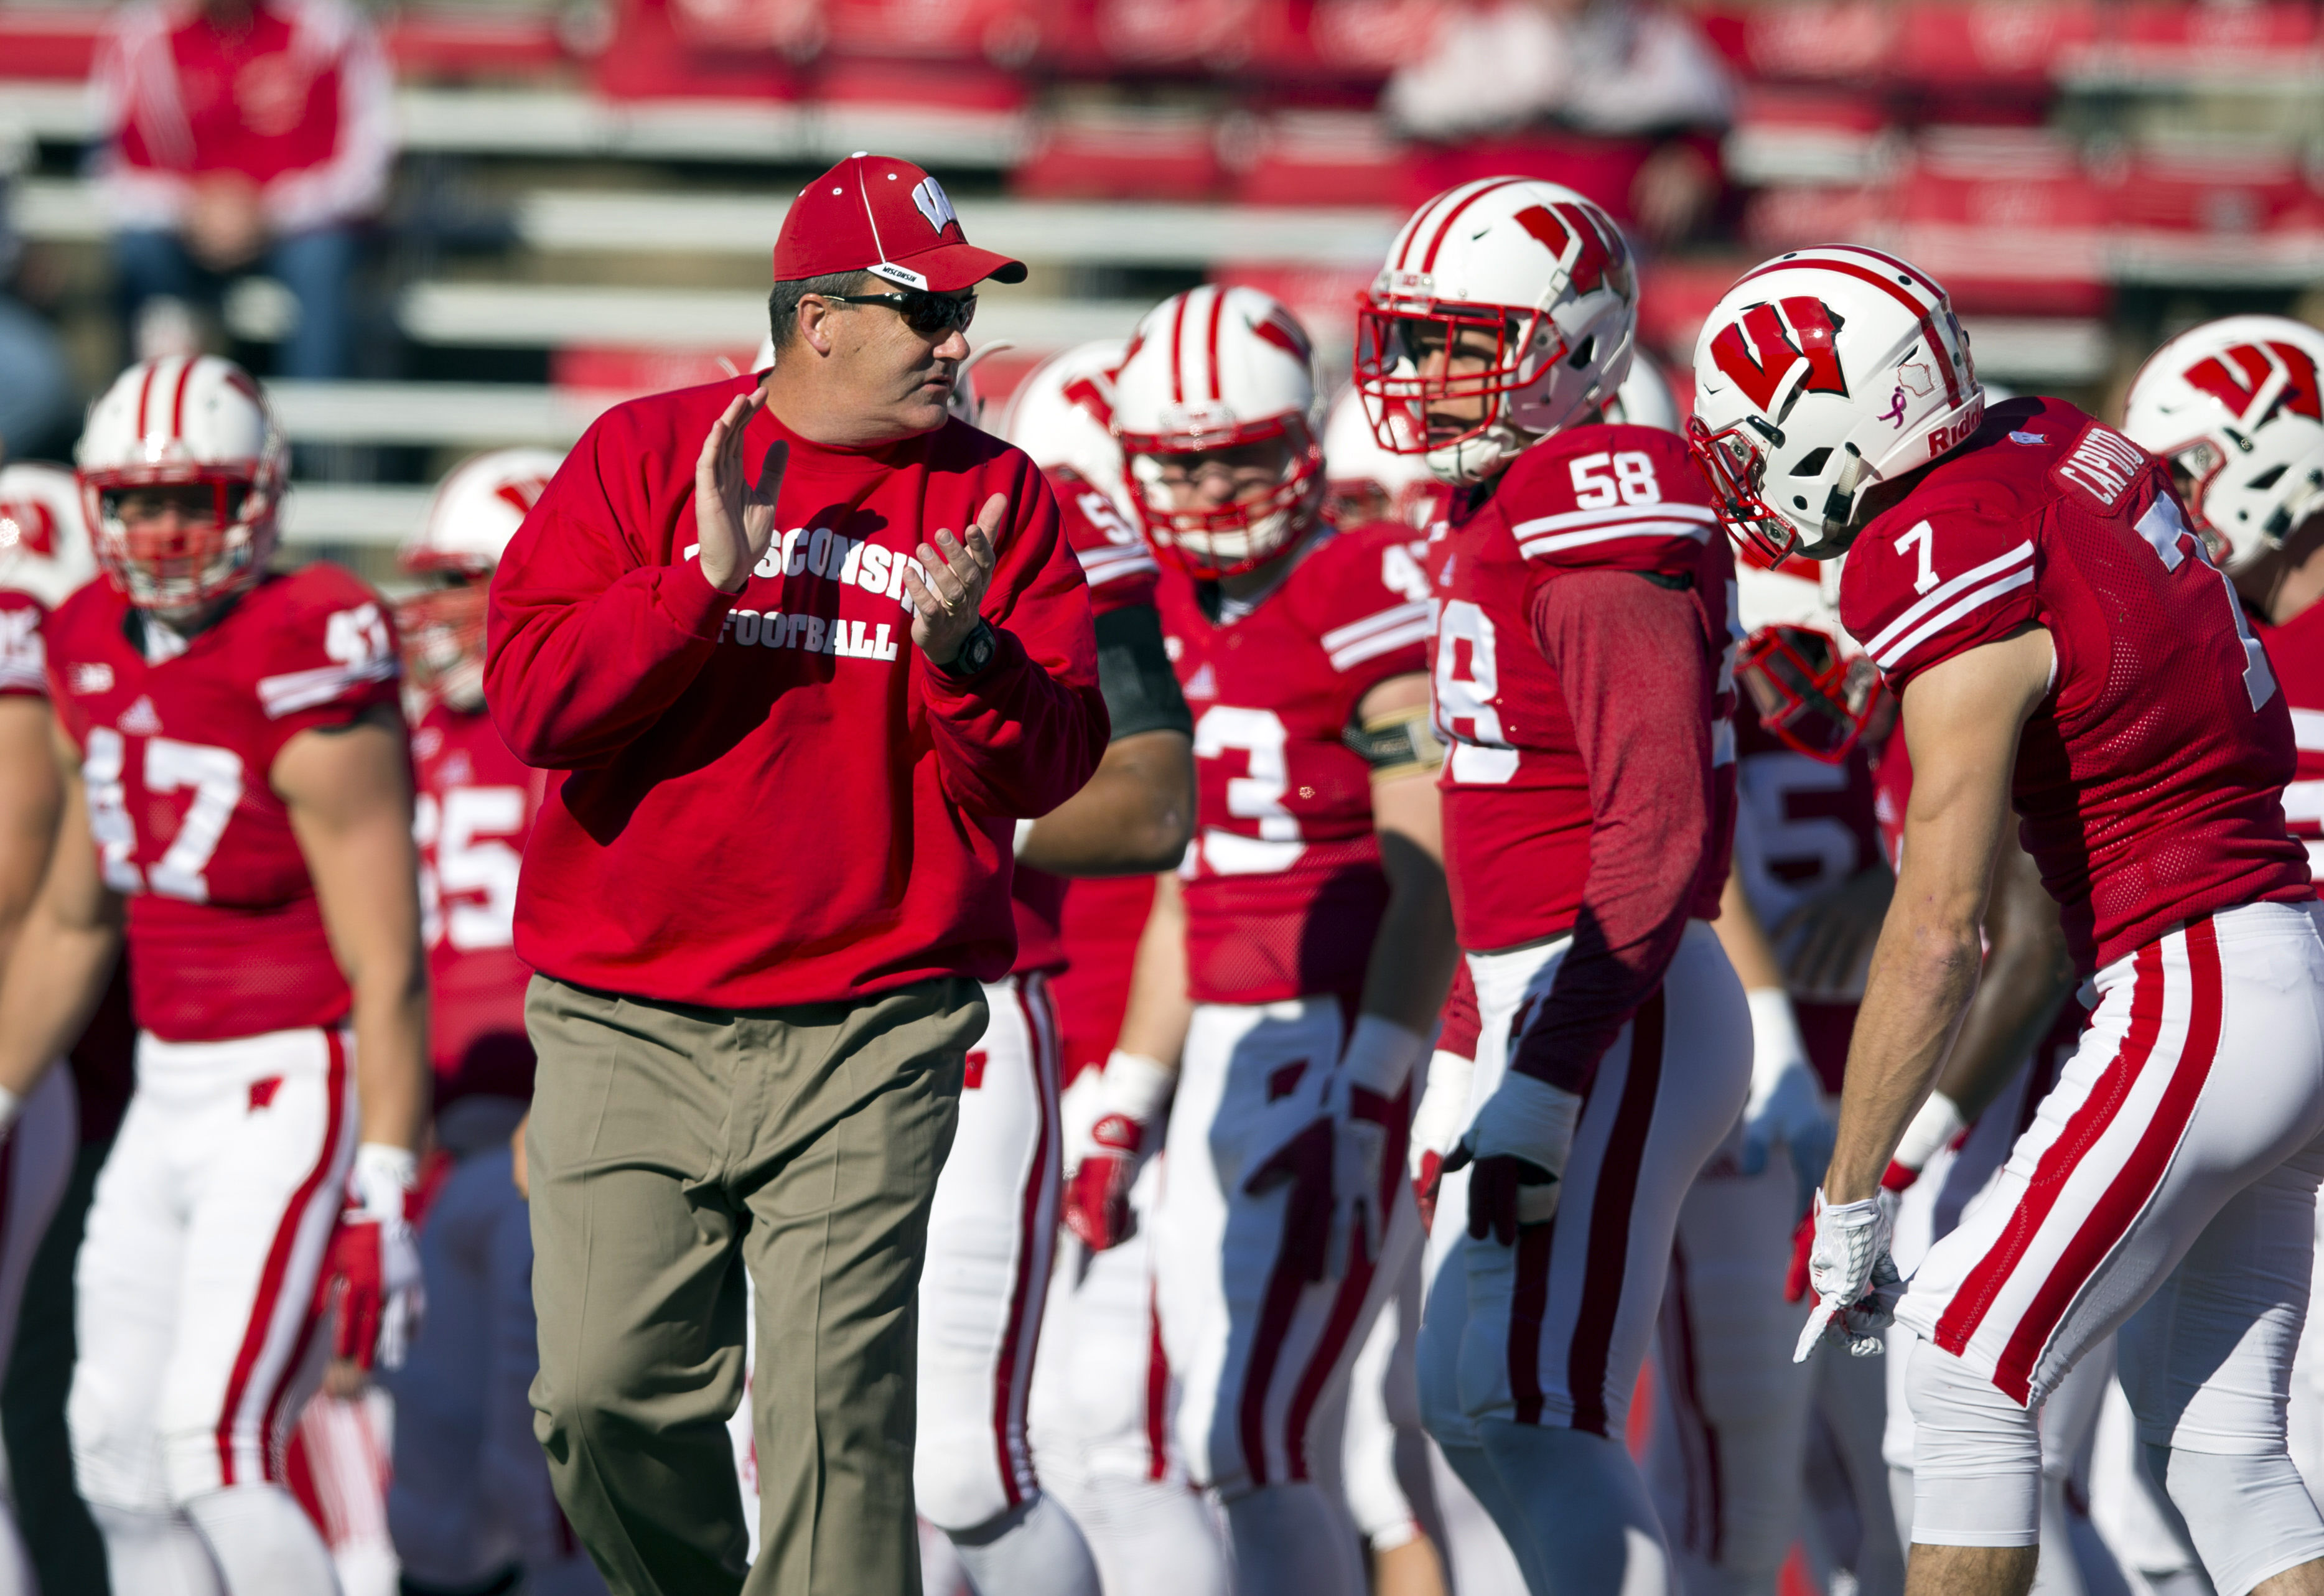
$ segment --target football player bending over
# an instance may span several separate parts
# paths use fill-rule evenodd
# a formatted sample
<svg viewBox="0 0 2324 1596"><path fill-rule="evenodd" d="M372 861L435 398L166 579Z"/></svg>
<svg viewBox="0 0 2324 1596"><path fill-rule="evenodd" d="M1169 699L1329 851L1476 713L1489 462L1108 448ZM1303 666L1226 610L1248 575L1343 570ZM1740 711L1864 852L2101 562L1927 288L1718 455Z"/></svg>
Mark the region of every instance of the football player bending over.
<svg viewBox="0 0 2324 1596"><path fill-rule="evenodd" d="M1820 1296L1800 1355L1825 1333L1868 1351L1892 1314L1920 1335L1906 1379L1915 1425L1911 1592L2024 1592L2035 1573L2041 1489L2040 1405L2087 1351L2118 1329L2122 1379L2150 1455L2220 1591L2324 1591L2324 1527L2285 1449L2283 1407L2312 1255L2315 1194L2324 1162L2324 964L2305 854L2285 831L2280 798L2294 764L2291 715L2229 583L2210 562L2159 461L2069 404L2036 398L1987 408L1944 291L1904 261L1838 244L1790 254L1744 275L1711 313L1697 346L1694 441L1729 526L1774 554L1848 555L1840 613L1898 696L1914 769L1899 872L1851 1045L1835 1154L1819 1195L1811 1276ZM2089 1029L1983 1203L1932 1247L1908 1287L1899 1287L1879 1182L1943 1062L1980 974L1980 924L2010 809L2099 1001Z"/></svg>

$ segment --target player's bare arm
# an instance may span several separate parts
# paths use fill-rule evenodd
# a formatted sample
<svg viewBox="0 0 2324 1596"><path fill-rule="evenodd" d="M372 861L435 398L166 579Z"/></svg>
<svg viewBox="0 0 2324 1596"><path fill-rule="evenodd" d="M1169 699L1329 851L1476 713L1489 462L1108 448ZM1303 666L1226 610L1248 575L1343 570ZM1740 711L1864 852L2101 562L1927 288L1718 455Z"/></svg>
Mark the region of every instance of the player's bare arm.
<svg viewBox="0 0 2324 1596"><path fill-rule="evenodd" d="M312 879L332 950L350 986L363 1143L416 1149L428 1112L429 1069L427 1058L428 999L417 894L418 861L412 839L413 798L401 725L389 724L395 712L383 707L342 729L304 731L290 740L275 761L271 782L284 802Z"/></svg>
<svg viewBox="0 0 2324 1596"><path fill-rule="evenodd" d="M63 781L53 759L54 720L46 700L33 697L0 698L0 969L4 967L34 901L49 864L64 798Z"/></svg>
<svg viewBox="0 0 2324 1596"><path fill-rule="evenodd" d="M1983 956L1980 932L2002 837L2010 819L2010 784L2021 729L2048 688L2052 650L2047 632L2032 627L1999 642L1980 646L1922 673L1903 697L1904 727L1915 758L1915 780L1907 810L1902 871L1870 968L1866 998L1851 1044L1835 1152L1824 1185L1825 1201L1833 1205L1871 1198L1904 1131L1930 1090L1977 989Z"/></svg>
<svg viewBox="0 0 2324 1596"><path fill-rule="evenodd" d="M1186 914L1181 885L1174 873L1157 877L1152 908L1137 950L1130 993L1117 1041L1117 1050L1149 1058L1166 1070L1176 1071L1191 1021L1194 1004L1189 993L1185 936Z"/></svg>
<svg viewBox="0 0 2324 1596"><path fill-rule="evenodd" d="M1092 876L1151 873L1176 869L1192 835L1194 796L1191 739L1185 733L1163 729L1134 733L1111 741L1091 781L1075 796L1035 823L1017 858L1024 865L1062 875Z"/></svg>
<svg viewBox="0 0 2324 1596"><path fill-rule="evenodd" d="M1434 777L1441 755L1425 761L1375 770L1370 791L1389 899L1367 966L1360 1010L1424 1036L1431 1029L1449 988L1458 954L1443 861L1441 804ZM1382 682L1364 697L1356 712L1359 724L1377 724L1401 714L1427 711L1427 678L1415 673Z"/></svg>
<svg viewBox="0 0 2324 1596"><path fill-rule="evenodd" d="M1722 889L1720 918L1712 924L1714 932L1746 992L1784 989L1784 973L1766 930L1751 909L1740 884L1739 872L1730 872Z"/></svg>
<svg viewBox="0 0 2324 1596"><path fill-rule="evenodd" d="M123 936L124 902L101 881L95 847L88 844L88 816L77 752L60 734L51 734L51 753L63 797L58 835L69 844L53 849L34 900L23 916L0 984L0 1087L23 1097L79 1037L102 996Z"/></svg>
<svg viewBox="0 0 2324 1596"><path fill-rule="evenodd" d="M1999 843L1984 926L1986 951L1980 981L1934 1087L1955 1105L1963 1121L1974 1119L1999 1093L2040 1043L2079 982L2055 901L2043 886L2037 867L2006 826Z"/></svg>

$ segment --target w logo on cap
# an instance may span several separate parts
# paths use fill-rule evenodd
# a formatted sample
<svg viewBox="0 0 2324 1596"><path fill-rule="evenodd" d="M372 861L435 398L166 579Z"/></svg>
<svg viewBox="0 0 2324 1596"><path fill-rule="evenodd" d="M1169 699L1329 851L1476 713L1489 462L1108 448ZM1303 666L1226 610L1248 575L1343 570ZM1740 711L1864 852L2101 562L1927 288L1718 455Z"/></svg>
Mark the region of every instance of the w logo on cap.
<svg viewBox="0 0 2324 1596"><path fill-rule="evenodd" d="M948 225L958 226L958 218L952 204L944 189L934 177L923 178L912 191L912 200L935 231L941 235Z"/></svg>

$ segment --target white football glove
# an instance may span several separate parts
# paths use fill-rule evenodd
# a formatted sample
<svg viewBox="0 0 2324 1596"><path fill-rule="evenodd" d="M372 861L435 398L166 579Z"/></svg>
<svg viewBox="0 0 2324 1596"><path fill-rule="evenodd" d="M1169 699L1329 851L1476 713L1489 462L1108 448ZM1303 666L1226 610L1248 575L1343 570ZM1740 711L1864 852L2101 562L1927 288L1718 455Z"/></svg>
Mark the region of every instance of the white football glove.
<svg viewBox="0 0 2324 1596"><path fill-rule="evenodd" d="M331 1247L326 1271L342 1283L337 1353L367 1370L376 1364L391 1370L401 1367L424 1313L425 1295L416 1237L406 1213L417 1179L417 1158L411 1151L388 1144L360 1144L348 1184L348 1198Z"/></svg>
<svg viewBox="0 0 2324 1596"><path fill-rule="evenodd" d="M1804 1361L1827 1332L1845 1343L1852 1356L1876 1355L1886 1350L1880 1333L1891 1323L1903 1286L1890 1254L1891 1222L1888 1198L1884 1195L1843 1204L1828 1205L1820 1188L1814 1197L1814 1233L1809 1265L1810 1284L1819 1297L1795 1348L1794 1362Z"/></svg>
<svg viewBox="0 0 2324 1596"><path fill-rule="evenodd" d="M1342 1278L1351 1260L1353 1244L1360 1239L1367 1259L1379 1259L1392 1192L1384 1186L1384 1162L1397 1102L1428 1045L1425 1038L1380 1016L1360 1015L1335 1073L1329 1109L1334 1123L1333 1222L1328 1271L1333 1278Z"/></svg>
<svg viewBox="0 0 2324 1596"><path fill-rule="evenodd" d="M1063 1172L1065 1216L1068 1228L1093 1250L1104 1250L1129 1238L1135 1227L1129 1195L1139 1172L1162 1139L1157 1121L1175 1085L1176 1074L1153 1058L1116 1048L1102 1071L1084 1070L1061 1098L1065 1153Z"/></svg>
<svg viewBox="0 0 2324 1596"><path fill-rule="evenodd" d="M1514 1245L1517 1228L1550 1222L1554 1216L1583 1102L1580 1095L1512 1069L1481 1106L1462 1141L1452 1167L1474 1163L1470 1187L1470 1236L1481 1240L1490 1233L1501 1245Z"/></svg>
<svg viewBox="0 0 2324 1596"><path fill-rule="evenodd" d="M1432 1054L1427 1084L1415 1115L1408 1149L1409 1171L1425 1228L1433 1228L1435 1203L1444 1167L1464 1130L1475 1065L1472 1057L1439 1049Z"/></svg>
<svg viewBox="0 0 2324 1596"><path fill-rule="evenodd" d="M1808 1063L1790 999L1779 989L1755 990L1746 994L1753 1022L1754 1049L1753 1075L1743 1119L1741 1167L1745 1176L1757 1176L1765 1169L1774 1144L1780 1140L1785 1147L1797 1185L1796 1215L1805 1212L1830 1162L1835 1130L1822 1102L1821 1084Z"/></svg>

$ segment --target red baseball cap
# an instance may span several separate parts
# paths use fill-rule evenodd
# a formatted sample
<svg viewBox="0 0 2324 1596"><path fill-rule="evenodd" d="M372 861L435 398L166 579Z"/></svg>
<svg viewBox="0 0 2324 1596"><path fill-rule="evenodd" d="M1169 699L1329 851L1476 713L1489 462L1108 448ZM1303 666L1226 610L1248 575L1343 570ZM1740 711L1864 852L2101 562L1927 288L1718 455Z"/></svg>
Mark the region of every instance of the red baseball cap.
<svg viewBox="0 0 2324 1596"><path fill-rule="evenodd" d="M905 287L937 292L959 291L989 278L1006 283L1022 282L1028 273L1024 263L970 244L944 188L920 167L904 161L857 152L804 188L787 213L773 252L773 279L781 281L861 270Z"/></svg>

